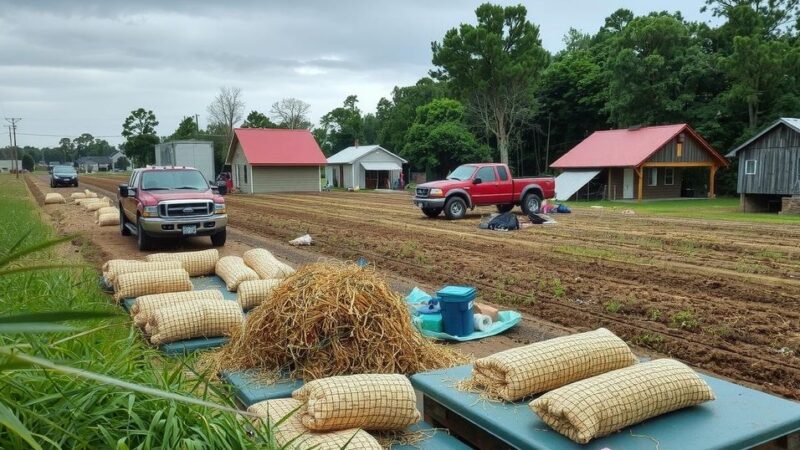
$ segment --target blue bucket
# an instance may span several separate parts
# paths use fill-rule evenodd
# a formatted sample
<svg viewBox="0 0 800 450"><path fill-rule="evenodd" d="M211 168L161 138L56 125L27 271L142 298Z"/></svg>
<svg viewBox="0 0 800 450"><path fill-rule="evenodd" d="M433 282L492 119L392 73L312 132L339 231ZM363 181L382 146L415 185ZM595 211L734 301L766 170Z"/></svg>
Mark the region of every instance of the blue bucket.
<svg viewBox="0 0 800 450"><path fill-rule="evenodd" d="M455 336L465 336L474 332L474 321L473 304L476 294L475 288L467 286L446 286L437 292L438 299L440 304L443 322L443 329L445 333Z"/></svg>

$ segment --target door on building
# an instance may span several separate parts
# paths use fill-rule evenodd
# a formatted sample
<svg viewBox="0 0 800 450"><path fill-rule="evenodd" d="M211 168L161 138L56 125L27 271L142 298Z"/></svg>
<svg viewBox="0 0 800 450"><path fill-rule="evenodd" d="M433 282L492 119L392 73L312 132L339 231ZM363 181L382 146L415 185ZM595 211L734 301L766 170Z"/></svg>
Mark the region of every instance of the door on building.
<svg viewBox="0 0 800 450"><path fill-rule="evenodd" d="M623 172L623 199L634 199L634 172L633 168L625 168Z"/></svg>

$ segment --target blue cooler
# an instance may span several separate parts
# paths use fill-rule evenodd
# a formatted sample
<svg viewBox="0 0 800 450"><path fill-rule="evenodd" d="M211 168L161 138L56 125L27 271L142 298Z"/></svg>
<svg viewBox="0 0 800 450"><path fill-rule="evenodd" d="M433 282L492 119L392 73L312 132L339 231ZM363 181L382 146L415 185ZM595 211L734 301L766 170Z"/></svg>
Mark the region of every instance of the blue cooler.
<svg viewBox="0 0 800 450"><path fill-rule="evenodd" d="M465 336L474 332L474 325L473 302L476 296L476 288L468 286L446 286L436 293L440 303L443 322L443 329L445 333L455 336Z"/></svg>

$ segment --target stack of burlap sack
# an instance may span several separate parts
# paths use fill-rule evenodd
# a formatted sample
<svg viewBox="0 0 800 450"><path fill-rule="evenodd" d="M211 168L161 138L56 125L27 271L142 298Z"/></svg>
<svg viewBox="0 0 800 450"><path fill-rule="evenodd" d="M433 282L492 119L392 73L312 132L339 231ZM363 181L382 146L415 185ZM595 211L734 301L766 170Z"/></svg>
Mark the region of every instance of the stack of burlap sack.
<svg viewBox="0 0 800 450"><path fill-rule="evenodd" d="M602 328L595 331L557 338L501 352L475 361L471 382L489 396L512 402L538 394L545 393L531 402L530 407L548 425L574 441L582 444L658 415L714 399L712 390L692 369L675 360L663 359L640 363L625 342L606 329Z"/></svg>
<svg viewBox="0 0 800 450"><path fill-rule="evenodd" d="M259 420L270 424L277 444L294 448L313 448L321 450L348 448L359 449L382 449L381 444L366 431L384 432L389 431L402 431L420 420L420 414L416 407L415 392L408 379L402 375L363 374L363 375L340 376L313 380L292 393L292 398L269 400L251 405L247 410L259 416Z"/></svg>
<svg viewBox="0 0 800 450"><path fill-rule="evenodd" d="M106 226L119 225L120 219L120 212L118 208L114 206L105 206L98 209L95 213L95 217L96 223L100 226Z"/></svg>

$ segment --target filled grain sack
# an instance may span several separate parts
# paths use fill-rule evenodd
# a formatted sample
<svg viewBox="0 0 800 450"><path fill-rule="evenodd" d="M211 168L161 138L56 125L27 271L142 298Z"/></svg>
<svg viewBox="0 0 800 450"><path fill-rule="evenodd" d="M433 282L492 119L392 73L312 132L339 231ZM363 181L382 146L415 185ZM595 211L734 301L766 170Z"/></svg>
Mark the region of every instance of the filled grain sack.
<svg viewBox="0 0 800 450"><path fill-rule="evenodd" d="M369 434L363 430L354 428L330 432L316 432L308 430L304 427L300 417L305 413L306 406L301 402L292 398L268 400L253 404L246 411L258 415L263 423L271 425L274 438L278 447L299 448L313 448L317 450L339 450L345 448L349 450L379 450L383 447ZM275 424L283 419L279 425Z"/></svg>
<svg viewBox="0 0 800 450"><path fill-rule="evenodd" d="M110 212L112 213L107 213L99 216L97 222L99 226L110 226L119 225L120 221L120 217L118 212Z"/></svg>
<svg viewBox="0 0 800 450"><path fill-rule="evenodd" d="M86 198L86 194L83 192L75 192L70 195L70 198L74 200Z"/></svg>
<svg viewBox="0 0 800 450"><path fill-rule="evenodd" d="M124 273L117 275L113 283L114 291L114 298L118 302L125 298L132 298L144 295L173 292L189 291L193 289L188 273L182 268L177 269Z"/></svg>
<svg viewBox="0 0 800 450"><path fill-rule="evenodd" d="M89 197L81 199L76 199L74 203L84 207L84 208L91 204L92 204L96 203L100 201L98 198L87 198Z"/></svg>
<svg viewBox="0 0 800 450"><path fill-rule="evenodd" d="M130 313L136 325L142 327L147 323L153 313L162 307L199 300L214 300L221 301L225 299L219 290L212 289L159 294L146 295L138 297L130 309Z"/></svg>
<svg viewBox="0 0 800 450"><path fill-rule="evenodd" d="M94 192L87 189L85 189L84 192L87 198L96 198L98 197L97 193Z"/></svg>
<svg viewBox="0 0 800 450"><path fill-rule="evenodd" d="M245 310L253 308L261 304L267 299L273 289L280 284L282 280L276 279L268 279L266 280L251 280L242 282L239 286L237 292L237 301L241 307Z"/></svg>
<svg viewBox="0 0 800 450"><path fill-rule="evenodd" d="M527 396L557 388L576 381L635 364L637 359L625 342L604 327L594 331L556 338L497 353L475 361L472 374L473 381L488 394L509 401L514 401Z"/></svg>
<svg viewBox="0 0 800 450"><path fill-rule="evenodd" d="M244 318L242 311L237 303L230 301L222 301L214 299L203 299L163 306L154 311L147 322L145 328L150 337L150 342L155 345L195 338L229 336L234 328L242 326Z"/></svg>
<svg viewBox="0 0 800 450"><path fill-rule="evenodd" d="M179 261L191 276L200 276L211 275L215 273L216 265L219 259L219 253L217 249L208 249L208 250L188 252L160 253L153 254L146 256L146 261Z"/></svg>
<svg viewBox="0 0 800 450"><path fill-rule="evenodd" d="M44 202L46 204L62 204L66 203L66 201L60 193L47 193L45 197Z"/></svg>
<svg viewBox="0 0 800 450"><path fill-rule="evenodd" d="M254 280L259 280L258 274L245 264L242 258L237 256L227 256L219 259L215 268L215 273L224 280L229 291L235 292L240 284L245 281Z"/></svg>
<svg viewBox="0 0 800 450"><path fill-rule="evenodd" d="M584 444L595 438L603 436L653 417L675 410L713 400L714 395L709 386L692 369L675 360L660 359L609 372L564 386L543 395L530 403L531 408L547 424L573 441Z"/></svg>
<svg viewBox="0 0 800 450"><path fill-rule="evenodd" d="M94 212L100 209L101 208L111 206L111 204L110 200L106 197L103 198L98 200L99 201L88 203L90 204L85 205L87 211Z"/></svg>
<svg viewBox="0 0 800 450"><path fill-rule="evenodd" d="M259 248L246 251L243 255L243 259L246 264L257 273L261 279L265 279L284 278L294 273L294 269L277 259L266 249Z"/></svg>
<svg viewBox="0 0 800 450"><path fill-rule="evenodd" d="M98 209L95 213L95 215L96 219L100 219L99 218L102 214L106 214L113 213L119 214L119 210L114 206L105 206Z"/></svg>
<svg viewBox="0 0 800 450"><path fill-rule="evenodd" d="M171 262L151 262L136 260L115 259L105 262L102 268L103 275L107 282L112 285L119 274L126 273L151 271L170 270L175 269L176 265Z"/></svg>
<svg viewBox="0 0 800 450"><path fill-rule="evenodd" d="M410 382L404 375L394 374L360 374L362 375L339 376L319 379L308 382L292 394L293 398L307 403L307 408L301 416L303 425L310 430L319 431L332 431L353 428L361 428L367 430L402 430L420 420L420 414L416 407L416 395Z"/></svg>

